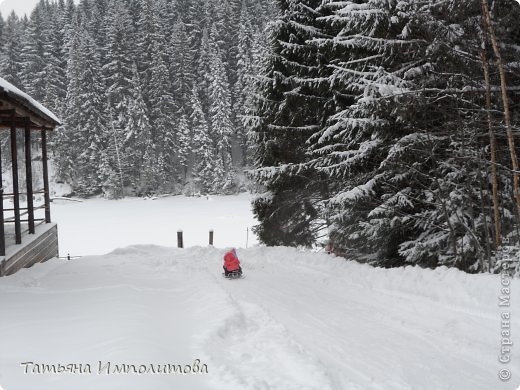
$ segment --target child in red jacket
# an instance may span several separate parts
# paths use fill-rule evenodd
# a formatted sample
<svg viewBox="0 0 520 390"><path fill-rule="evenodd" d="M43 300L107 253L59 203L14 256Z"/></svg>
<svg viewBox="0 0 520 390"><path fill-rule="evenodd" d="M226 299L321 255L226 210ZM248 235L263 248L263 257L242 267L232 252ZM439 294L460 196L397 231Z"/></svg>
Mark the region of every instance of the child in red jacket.
<svg viewBox="0 0 520 390"><path fill-rule="evenodd" d="M239 276L242 274L242 270L240 266L240 262L236 254L236 252L235 247L228 252L224 255L224 264L223 269L224 267L225 275L226 277L233 276Z"/></svg>

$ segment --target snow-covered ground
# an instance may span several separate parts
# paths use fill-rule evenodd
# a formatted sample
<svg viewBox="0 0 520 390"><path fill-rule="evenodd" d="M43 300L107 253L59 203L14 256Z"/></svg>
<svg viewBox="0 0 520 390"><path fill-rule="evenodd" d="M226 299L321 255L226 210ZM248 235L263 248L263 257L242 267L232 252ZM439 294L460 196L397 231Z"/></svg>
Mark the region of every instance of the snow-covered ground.
<svg viewBox="0 0 520 390"><path fill-rule="evenodd" d="M212 205L227 216L216 229L216 246L243 246L242 221L252 221L242 207L248 196L242 198L130 200L118 202L97 200L53 206L53 218L59 222L61 244L73 253L96 253L112 249L112 253L69 261L55 259L0 279L0 388L7 390L131 389L307 390L517 390L520 380L520 310L520 279L511 281L510 307L499 307L502 283L498 275L468 275L452 269L423 270L411 267L389 270L377 269L320 253L311 253L289 248L242 248L237 251L247 277L239 280L226 280L220 275L224 249L193 245L198 230L202 230L200 245L206 242L207 219L214 219L219 213L203 205ZM182 214L188 214L194 231L185 238L190 248L180 249L151 245L125 246L133 241L175 246L175 229L189 230L187 225L171 222ZM501 314L510 313L511 362L499 364L502 336ZM208 369L206 374L156 373L167 364ZM75 364L74 372L42 373L45 364L51 370ZM498 380L499 371L509 370L513 377L505 383ZM134 219L125 216L123 210L135 210ZM146 371L139 376L133 369Z"/></svg>

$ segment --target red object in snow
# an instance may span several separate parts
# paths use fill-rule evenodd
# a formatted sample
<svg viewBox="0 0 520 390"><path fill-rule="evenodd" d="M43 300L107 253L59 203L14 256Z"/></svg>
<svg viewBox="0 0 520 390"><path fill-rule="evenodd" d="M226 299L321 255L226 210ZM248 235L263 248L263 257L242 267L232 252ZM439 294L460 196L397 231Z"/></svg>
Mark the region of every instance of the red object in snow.
<svg viewBox="0 0 520 390"><path fill-rule="evenodd" d="M224 257L224 267L225 267L227 271L234 271L239 269L240 267L240 262L237 256L236 257L236 253L235 249L232 249L232 250L226 253Z"/></svg>

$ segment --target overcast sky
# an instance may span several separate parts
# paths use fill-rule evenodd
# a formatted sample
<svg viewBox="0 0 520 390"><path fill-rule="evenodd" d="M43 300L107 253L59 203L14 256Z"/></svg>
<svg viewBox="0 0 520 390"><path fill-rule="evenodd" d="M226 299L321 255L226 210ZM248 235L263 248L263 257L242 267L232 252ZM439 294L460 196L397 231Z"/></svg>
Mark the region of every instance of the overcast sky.
<svg viewBox="0 0 520 390"><path fill-rule="evenodd" d="M29 17L32 11L39 0L0 0L0 11L5 20L9 14L14 10L19 16L23 16L26 12Z"/></svg>

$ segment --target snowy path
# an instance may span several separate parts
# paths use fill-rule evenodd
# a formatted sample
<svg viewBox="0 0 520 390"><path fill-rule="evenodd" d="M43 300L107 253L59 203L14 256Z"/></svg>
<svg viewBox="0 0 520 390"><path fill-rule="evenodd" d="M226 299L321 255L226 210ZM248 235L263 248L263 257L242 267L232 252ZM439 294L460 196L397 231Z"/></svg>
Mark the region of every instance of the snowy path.
<svg viewBox="0 0 520 390"><path fill-rule="evenodd" d="M305 253L286 248L254 248L239 251L246 274L246 279L230 281L220 277L222 250L202 247L180 250L149 246L138 246L117 250L108 255L67 262L55 260L0 280L0 386L6 390L55 389L127 389L326 390L502 390L516 390L520 382L520 350L513 348L512 362L507 366L514 376L510 382L501 383L496 375L502 367L497 359L500 346L500 316L497 301L501 279L490 275L468 275L452 270L440 269L435 271L410 268L390 270L376 269L320 254ZM98 361L133 364L191 364L195 358L208 365L208 374L123 374L97 375ZM25 374L19 363L29 361L46 364L91 363L93 374ZM512 288L513 335L520 334L520 280L514 280Z"/></svg>

